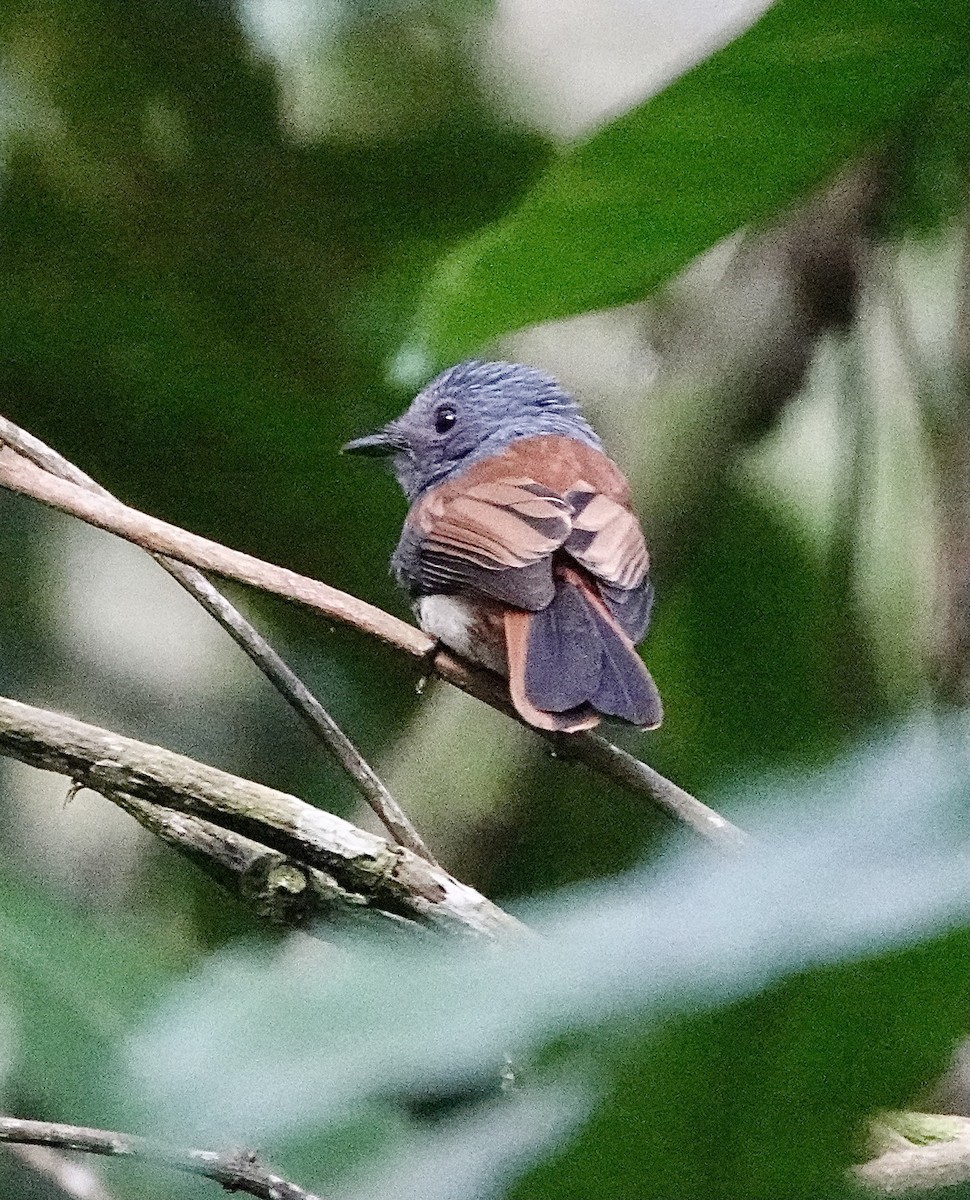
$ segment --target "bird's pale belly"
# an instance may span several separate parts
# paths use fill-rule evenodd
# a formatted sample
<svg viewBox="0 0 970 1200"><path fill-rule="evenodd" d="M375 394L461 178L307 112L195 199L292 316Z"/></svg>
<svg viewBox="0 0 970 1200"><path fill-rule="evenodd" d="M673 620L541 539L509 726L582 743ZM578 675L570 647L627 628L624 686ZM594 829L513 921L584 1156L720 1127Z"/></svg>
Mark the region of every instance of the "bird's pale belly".
<svg viewBox="0 0 970 1200"><path fill-rule="evenodd" d="M507 676L508 670L502 607L483 598L473 600L453 594L437 594L420 597L414 604L421 628L453 651L498 673Z"/></svg>

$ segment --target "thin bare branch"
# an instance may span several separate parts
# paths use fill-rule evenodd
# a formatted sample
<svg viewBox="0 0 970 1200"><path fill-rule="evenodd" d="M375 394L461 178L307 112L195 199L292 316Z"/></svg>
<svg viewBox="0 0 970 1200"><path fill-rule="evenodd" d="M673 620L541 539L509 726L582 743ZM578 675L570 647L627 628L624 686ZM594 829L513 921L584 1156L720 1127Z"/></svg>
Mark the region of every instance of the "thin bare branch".
<svg viewBox="0 0 970 1200"><path fill-rule="evenodd" d="M9 448L0 450L0 486L33 498L157 553L297 602L332 620L353 626L419 659L430 655L436 644L423 632L380 609L328 585L230 548L134 510L111 497L90 493L37 467Z"/></svg>
<svg viewBox="0 0 970 1200"><path fill-rule="evenodd" d="M579 762L641 795L645 795L674 818L685 823L709 841L726 850L738 850L748 841L747 835L731 822L643 762L597 733L563 734L532 729L548 742L558 757ZM523 724L511 703L505 681L491 672L482 670L440 648L432 660L434 669L442 678Z"/></svg>
<svg viewBox="0 0 970 1200"><path fill-rule="evenodd" d="M48 1122L0 1117L0 1142L48 1147L159 1163L175 1170L211 1179L229 1191L240 1191L263 1200L320 1200L315 1194L270 1172L259 1163L255 1154L244 1151L222 1152L174 1147L139 1136L113 1131Z"/></svg>
<svg viewBox="0 0 970 1200"><path fill-rule="evenodd" d="M360 918L365 908L451 933L492 939L524 932L525 927L477 892L419 856L287 794L216 769L164 749L121 736L45 710L0 697L0 753L42 769L59 772L131 810L130 797L200 818L257 842L336 883L324 893L332 908L351 920ZM249 849L242 843L235 848L245 855ZM200 841L195 848L208 855ZM321 878L308 877L313 887Z"/></svg>
<svg viewBox="0 0 970 1200"><path fill-rule="evenodd" d="M647 794L670 814L704 837L726 849L741 849L748 837L739 827L643 762L596 733L587 733L580 741L567 735L552 735L558 754L565 758L575 758L591 768L624 784L631 790Z"/></svg>
<svg viewBox="0 0 970 1200"><path fill-rule="evenodd" d="M111 498L90 494L67 481L52 476L9 449L0 449L0 486L35 499L144 548L300 603L332 619L356 628L417 659L423 660L445 680L515 718L503 680L436 647L436 643L420 630L371 605L327 585L188 532L134 510ZM730 822L620 748L595 735L581 734L554 742L563 755L580 761L648 798L722 848L735 849L745 842L745 834Z"/></svg>
<svg viewBox="0 0 970 1200"><path fill-rule="evenodd" d="M264 674L315 735L332 753L396 841L431 861L435 860L410 820L353 743L297 675L242 614L194 567L151 551L156 561L218 622ZM113 499L107 490L43 442L0 415L0 445L5 444L39 468L103 498Z"/></svg>
<svg viewBox="0 0 970 1200"><path fill-rule="evenodd" d="M212 1179L230 1191L241 1191L263 1200L319 1200L314 1194L262 1167L254 1154L244 1151L222 1152L173 1147L128 1133L0 1116L0 1143L43 1147L154 1162L179 1171ZM936 1120L952 1125L951 1136L925 1144L913 1144L900 1137L891 1149L852 1170L851 1175L864 1188L879 1195L894 1196L965 1184L970 1180L970 1119L955 1117L941 1117ZM70 1191L70 1195L87 1199L101 1193Z"/></svg>

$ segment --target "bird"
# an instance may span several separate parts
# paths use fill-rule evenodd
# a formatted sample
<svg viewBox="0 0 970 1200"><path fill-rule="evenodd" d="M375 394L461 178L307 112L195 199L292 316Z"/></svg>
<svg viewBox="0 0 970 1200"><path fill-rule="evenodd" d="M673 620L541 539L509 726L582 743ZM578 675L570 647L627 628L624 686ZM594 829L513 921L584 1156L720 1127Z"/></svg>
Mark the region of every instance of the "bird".
<svg viewBox="0 0 970 1200"><path fill-rule="evenodd" d="M516 362L470 360L445 370L420 391L405 412L376 432L351 441L342 448L345 453L387 457L410 506L390 565L397 582L410 593L420 627L455 653L507 677L513 707L525 722L542 730L575 733L595 727L605 716L651 731L660 725L663 713L659 691L635 647L647 631L653 599L648 553L626 480L569 394L549 374Z"/></svg>

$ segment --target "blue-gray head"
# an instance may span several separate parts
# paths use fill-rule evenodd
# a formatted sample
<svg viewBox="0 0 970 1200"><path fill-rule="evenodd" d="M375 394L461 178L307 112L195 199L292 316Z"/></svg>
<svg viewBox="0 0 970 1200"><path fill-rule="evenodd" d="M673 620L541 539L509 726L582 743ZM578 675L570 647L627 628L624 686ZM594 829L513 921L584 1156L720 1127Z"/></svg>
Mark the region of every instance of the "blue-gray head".
<svg viewBox="0 0 970 1200"><path fill-rule="evenodd" d="M393 471L410 502L428 488L457 474L476 461L494 455L519 438L545 434L563 434L601 450L601 442L582 416L575 401L550 377L533 368L516 363L468 361L448 369L426 386L402 415L374 434L351 441L342 450L351 453L392 456Z"/></svg>

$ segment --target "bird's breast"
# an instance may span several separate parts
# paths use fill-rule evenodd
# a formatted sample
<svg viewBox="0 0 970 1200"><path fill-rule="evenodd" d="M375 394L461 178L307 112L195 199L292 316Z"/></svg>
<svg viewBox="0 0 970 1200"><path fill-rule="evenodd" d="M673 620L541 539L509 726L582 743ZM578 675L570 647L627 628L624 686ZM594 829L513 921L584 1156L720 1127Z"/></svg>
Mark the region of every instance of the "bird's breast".
<svg viewBox="0 0 970 1200"><path fill-rule="evenodd" d="M484 597L474 598L451 594L434 594L419 597L415 603L415 610L422 629L459 655L503 675L508 674L504 627L504 607Z"/></svg>

